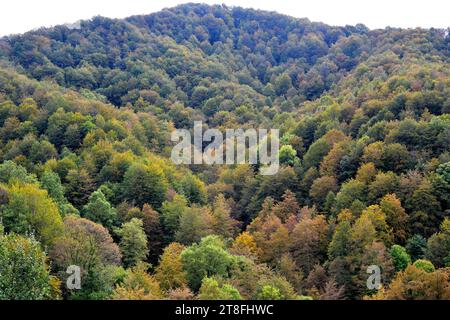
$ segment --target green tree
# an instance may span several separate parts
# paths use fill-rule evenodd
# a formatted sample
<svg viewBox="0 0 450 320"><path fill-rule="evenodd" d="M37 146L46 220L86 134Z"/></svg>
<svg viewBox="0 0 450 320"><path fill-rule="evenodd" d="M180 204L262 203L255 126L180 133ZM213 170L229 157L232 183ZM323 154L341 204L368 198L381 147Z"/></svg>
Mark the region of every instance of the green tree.
<svg viewBox="0 0 450 320"><path fill-rule="evenodd" d="M413 262L424 257L427 247L427 240L423 237L420 235L416 234L409 239L408 240L405 247Z"/></svg>
<svg viewBox="0 0 450 320"><path fill-rule="evenodd" d="M14 234L8 234L10 235L0 236L0 300L41 300L50 298L51 288L51 278L48 267L46 263L46 255L41 249L40 243L31 238L27 238Z"/></svg>
<svg viewBox="0 0 450 320"><path fill-rule="evenodd" d="M280 300L284 299L279 289L275 287L268 285L264 285L260 290L257 296L257 299L260 300Z"/></svg>
<svg viewBox="0 0 450 320"><path fill-rule="evenodd" d="M446 219L442 223L440 228L440 232L433 235L428 239L427 248L425 256L429 260L438 267L442 267L450 265L450 219Z"/></svg>
<svg viewBox="0 0 450 320"><path fill-rule="evenodd" d="M161 216L163 223L164 228L167 233L169 238L172 238L178 229L181 215L187 210L187 201L185 197L181 195L175 194L172 199L164 201L161 207Z"/></svg>
<svg viewBox="0 0 450 320"><path fill-rule="evenodd" d="M147 242L147 238L145 233L143 229L143 224L142 220L136 218L132 218L129 222L124 223L117 233L121 238L120 243L120 247L123 254L123 262L125 267L129 267L136 266L140 262L144 261L148 254Z"/></svg>
<svg viewBox="0 0 450 320"><path fill-rule="evenodd" d="M90 194L88 203L83 207L83 216L88 219L101 224L111 230L116 221L117 215L116 211L106 199L102 191L100 189Z"/></svg>
<svg viewBox="0 0 450 320"><path fill-rule="evenodd" d="M6 231L15 233L26 234L31 232L35 233L36 237L45 245L50 245L62 234L63 228L62 219L57 206L48 196L47 191L39 189L35 184L15 184L5 190L8 192L9 202L0 207L0 216Z"/></svg>
<svg viewBox="0 0 450 320"><path fill-rule="evenodd" d="M393 245L390 250L390 254L393 260L393 263L397 272L405 269L411 262L411 258L410 257L406 251L405 248L399 245Z"/></svg>
<svg viewBox="0 0 450 320"><path fill-rule="evenodd" d="M229 284L223 284L221 287L218 282L218 281L213 278L207 277L203 278L201 286L199 290L198 298L201 300L243 300L238 290Z"/></svg>
<svg viewBox="0 0 450 320"><path fill-rule="evenodd" d="M202 279L206 277L216 276L228 277L232 268L236 262L236 258L230 254L225 250L225 246L222 240L217 236L207 236L201 240L199 244L194 244L183 251L181 255L181 259L183 264L183 268L186 272L189 285L195 292L200 288Z"/></svg>
<svg viewBox="0 0 450 320"><path fill-rule="evenodd" d="M296 150L290 145L285 145L280 148L279 155L279 160L281 164L292 166L298 161L297 154Z"/></svg>
<svg viewBox="0 0 450 320"><path fill-rule="evenodd" d="M19 165L12 161L8 160L0 164L0 182L7 183L12 183L16 182L23 183L28 183L32 184L37 183L37 178L33 175L28 173L26 169L23 166Z"/></svg>
<svg viewBox="0 0 450 320"><path fill-rule="evenodd" d="M59 205L65 204L68 201L65 199L64 192L64 188L61 183L61 181L58 175L54 172L50 170L46 170L42 175L41 179L41 186L48 191L49 196Z"/></svg>
<svg viewBox="0 0 450 320"><path fill-rule="evenodd" d="M127 170L124 176L123 187L123 194L124 200L128 201L133 204L141 207L146 203L150 204L154 209L159 209L164 200L168 185L162 169L155 165L146 165L139 163L135 163Z"/></svg>
<svg viewBox="0 0 450 320"><path fill-rule="evenodd" d="M206 204L207 196L205 184L197 177L191 173L187 173L183 178L181 182L182 193L188 200L190 204L196 203L199 204Z"/></svg>
<svg viewBox="0 0 450 320"><path fill-rule="evenodd" d="M428 273L431 273L435 271L435 267L430 261L423 259L417 259L413 264L416 268L424 271Z"/></svg>
<svg viewBox="0 0 450 320"><path fill-rule="evenodd" d="M164 235L160 219L160 214L152 208L149 204L144 204L142 211L137 208L133 208L129 210L126 216L127 221L134 218L142 219L143 223L143 227L147 237L148 247L149 252L148 259L150 263L155 263L162 252L164 239Z"/></svg>

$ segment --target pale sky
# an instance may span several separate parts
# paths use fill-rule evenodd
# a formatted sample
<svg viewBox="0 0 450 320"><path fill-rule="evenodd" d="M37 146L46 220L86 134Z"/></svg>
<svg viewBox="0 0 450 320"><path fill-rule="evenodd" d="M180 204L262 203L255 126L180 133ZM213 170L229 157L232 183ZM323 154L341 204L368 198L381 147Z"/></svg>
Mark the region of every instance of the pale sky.
<svg viewBox="0 0 450 320"><path fill-rule="evenodd" d="M273 11L296 17L306 17L313 21L318 21L333 25L341 25L362 23L370 28L399 27L425 27L446 28L450 27L450 0L292 0L288 1L276 0L204 0L199 2L210 4L220 4L224 3L230 6L238 6ZM70 0L2 0L0 4L0 36L25 32L43 26L50 26L67 23L71 23L81 19L88 19L96 15L114 18L122 18L138 14L147 14L180 4L197 1L163 0Z"/></svg>

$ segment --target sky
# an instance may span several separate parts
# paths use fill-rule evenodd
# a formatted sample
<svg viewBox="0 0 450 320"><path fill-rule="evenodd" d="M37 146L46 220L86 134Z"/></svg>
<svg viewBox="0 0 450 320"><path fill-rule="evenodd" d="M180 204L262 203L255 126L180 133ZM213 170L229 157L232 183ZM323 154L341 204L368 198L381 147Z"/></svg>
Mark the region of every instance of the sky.
<svg viewBox="0 0 450 320"><path fill-rule="evenodd" d="M113 18L122 18L138 14L147 14L188 2L200 2L210 4L222 4L273 11L301 18L307 17L312 21L318 21L333 25L354 25L361 22L371 29L378 28L383 28L387 26L408 28L421 27L449 28L450 0L306 0L223 0L219 1L209 0L188 1L170 0L59 0L2 0L0 14L0 36L25 32L43 26L47 27L67 23L72 23L82 19L88 19L97 15Z"/></svg>

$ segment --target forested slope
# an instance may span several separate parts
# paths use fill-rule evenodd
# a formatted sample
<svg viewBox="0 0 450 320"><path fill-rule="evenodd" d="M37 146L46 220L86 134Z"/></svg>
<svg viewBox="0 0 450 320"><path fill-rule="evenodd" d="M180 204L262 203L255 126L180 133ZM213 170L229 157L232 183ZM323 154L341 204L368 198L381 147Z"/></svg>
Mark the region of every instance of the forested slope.
<svg viewBox="0 0 450 320"><path fill-rule="evenodd" d="M58 26L0 39L0 271L0 298L5 299L347 299L450 299L450 80L448 31L435 29L396 29L370 30L363 25L335 27L263 11L219 6L188 4L145 16L136 16L121 20L98 17L80 23L79 27ZM210 128L279 128L281 133L280 170L275 176L260 176L254 166L180 166L170 162L171 132L176 128L192 129L194 120L202 120ZM67 266L81 266L82 282L80 291L66 289ZM367 266L381 267L383 289L367 290Z"/></svg>

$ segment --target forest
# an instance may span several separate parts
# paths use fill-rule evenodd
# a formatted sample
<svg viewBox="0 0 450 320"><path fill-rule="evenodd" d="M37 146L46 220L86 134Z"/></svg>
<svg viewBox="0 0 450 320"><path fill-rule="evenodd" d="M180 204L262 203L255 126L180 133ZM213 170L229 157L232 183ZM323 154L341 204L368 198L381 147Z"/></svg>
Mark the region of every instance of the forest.
<svg viewBox="0 0 450 320"><path fill-rule="evenodd" d="M185 4L148 15L111 19L98 16L74 25L62 25L0 38L0 300L87 300L250 300L450 300L450 30L389 28L372 30L361 24L354 26L333 26L264 11L219 5ZM280 130L279 172L274 175L259 175L258 165L177 165L169 159L173 145L169 135L177 128L192 130L194 121L202 121L206 128L228 129L247 128L275 128ZM381 269L381 287L369 290L367 267L375 265ZM80 266L81 288L69 289L69 266Z"/></svg>

